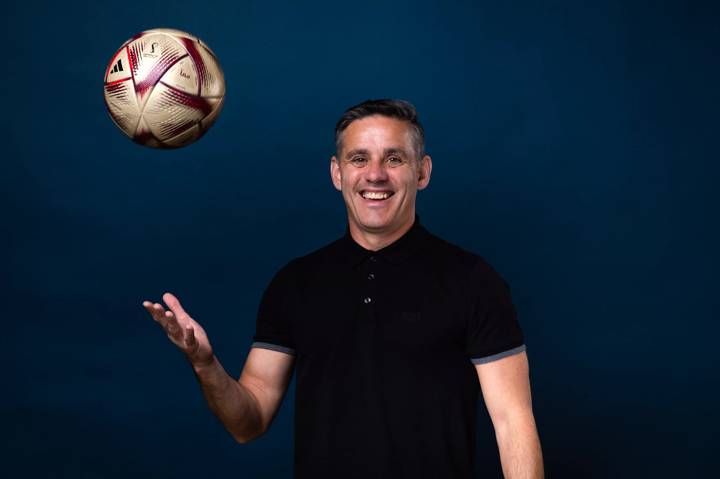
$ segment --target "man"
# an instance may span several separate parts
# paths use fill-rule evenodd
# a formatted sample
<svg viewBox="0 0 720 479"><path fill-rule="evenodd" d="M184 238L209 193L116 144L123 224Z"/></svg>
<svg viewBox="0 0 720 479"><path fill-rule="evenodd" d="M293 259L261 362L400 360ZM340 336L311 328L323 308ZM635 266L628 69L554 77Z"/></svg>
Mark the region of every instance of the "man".
<svg viewBox="0 0 720 479"><path fill-rule="evenodd" d="M237 441L244 444L267 431L286 391L294 366L297 370L295 415L295 478L471 478L475 441L476 407L480 388L494 426L503 470L506 478L543 478L541 449L532 411L527 357L523 338L505 281L479 257L430 234L421 224L415 210L416 193L429 185L433 161L424 151L424 134L413 105L399 100L370 100L347 110L336 126L336 156L331 157L330 172L334 187L342 192L349 216L346 236L308 255L290 262L275 275L262 297L254 340L239 381L229 377L214 354L204 330L187 314L172 294L162 296L170 310L146 301L143 305L189 358L210 407Z"/></svg>

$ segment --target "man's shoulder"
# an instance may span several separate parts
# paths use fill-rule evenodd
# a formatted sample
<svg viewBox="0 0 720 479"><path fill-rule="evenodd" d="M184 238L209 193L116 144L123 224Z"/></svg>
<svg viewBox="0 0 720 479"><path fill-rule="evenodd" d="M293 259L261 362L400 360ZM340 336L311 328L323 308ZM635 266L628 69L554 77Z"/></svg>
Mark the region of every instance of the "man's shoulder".
<svg viewBox="0 0 720 479"><path fill-rule="evenodd" d="M340 237L310 252L292 259L283 267L283 269L290 270L295 272L308 269L312 270L325 265L329 265L333 264L341 253L344 237Z"/></svg>
<svg viewBox="0 0 720 479"><path fill-rule="evenodd" d="M424 252L426 255L435 265L463 278L468 278L472 276L476 279L485 277L495 279L500 277L499 273L495 270L483 256L467 248L460 246L433 233L428 232L427 246Z"/></svg>

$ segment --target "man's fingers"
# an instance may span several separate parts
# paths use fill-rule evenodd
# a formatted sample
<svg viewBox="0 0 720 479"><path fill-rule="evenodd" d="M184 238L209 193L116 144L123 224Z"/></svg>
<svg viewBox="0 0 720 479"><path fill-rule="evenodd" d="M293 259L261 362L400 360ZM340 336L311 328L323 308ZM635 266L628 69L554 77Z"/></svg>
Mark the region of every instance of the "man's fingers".
<svg viewBox="0 0 720 479"><path fill-rule="evenodd" d="M174 313L176 316L180 317L187 314L183 308L179 301L172 293L166 292L163 296L163 300L167 305Z"/></svg>
<svg viewBox="0 0 720 479"><path fill-rule="evenodd" d="M157 303L152 303L148 301L143 301L143 305L148 312L153 318L156 322L161 322L163 317L164 312L164 308Z"/></svg>
<svg viewBox="0 0 720 479"><path fill-rule="evenodd" d="M180 347L192 350L197 348L198 342L195 336L193 326L185 320L181 321L173 311L169 310L166 311L161 304L143 301L143 306L152 316L155 321L159 323L171 339ZM168 304L175 302L179 307L179 303L176 298L168 293L164 298ZM182 307L178 308L182 311Z"/></svg>
<svg viewBox="0 0 720 479"><path fill-rule="evenodd" d="M182 340L183 335L182 328L174 314L170 311L166 311L164 314L165 325L167 332L177 340Z"/></svg>
<svg viewBox="0 0 720 479"><path fill-rule="evenodd" d="M197 343L197 339L195 338L194 331L193 327L191 325L187 325L185 329L185 345L189 348L190 348L194 347Z"/></svg>
<svg viewBox="0 0 720 479"><path fill-rule="evenodd" d="M147 310L146 311L152 315L151 307L152 305L153 304L146 300L142 302L142 304L143 308Z"/></svg>
<svg viewBox="0 0 720 479"><path fill-rule="evenodd" d="M161 304L157 303L155 303L152 308L153 313L153 317L162 325L164 325L165 316L165 312L166 312L164 308Z"/></svg>

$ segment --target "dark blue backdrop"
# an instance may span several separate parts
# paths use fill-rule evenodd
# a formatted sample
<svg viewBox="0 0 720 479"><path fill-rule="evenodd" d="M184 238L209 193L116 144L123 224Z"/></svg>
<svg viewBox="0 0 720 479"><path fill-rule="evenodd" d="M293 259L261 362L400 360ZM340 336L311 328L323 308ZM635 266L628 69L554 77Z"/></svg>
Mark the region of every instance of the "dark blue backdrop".
<svg viewBox="0 0 720 479"><path fill-rule="evenodd" d="M343 203L327 177L334 122L346 107L368 98L395 97L411 100L420 110L434 164L431 186L419 196L418 210L429 230L484 256L510 282L528 345L535 411L549 477L687 477L705 475L716 461L717 398L718 239L718 4L713 2L409 2L348 3L147 1L139 2L15 2L3 12L3 143L0 175L2 218L2 311L4 467L14 477L289 477L292 469L292 387L269 434L249 445L237 446L209 411L187 363L140 306L172 290L209 333L217 354L231 375L238 376L249 348L259 296L278 266L343 234L346 219ZM177 151L157 151L134 145L115 128L103 106L102 79L107 62L122 42L139 30L169 26L197 34L214 49L224 68L228 88L226 106L215 127L195 145ZM501 472L491 424L484 409L479 426L478 477L498 477Z"/></svg>

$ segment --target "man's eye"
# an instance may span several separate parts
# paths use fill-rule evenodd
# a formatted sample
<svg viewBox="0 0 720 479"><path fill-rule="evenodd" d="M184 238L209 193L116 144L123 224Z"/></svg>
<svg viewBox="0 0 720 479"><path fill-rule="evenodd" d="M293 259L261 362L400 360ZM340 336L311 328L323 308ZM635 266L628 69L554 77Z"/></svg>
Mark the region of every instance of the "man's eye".
<svg viewBox="0 0 720 479"><path fill-rule="evenodd" d="M398 157L394 156L387 158L388 163L395 165L401 164L402 163L402 159Z"/></svg>
<svg viewBox="0 0 720 479"><path fill-rule="evenodd" d="M350 161L357 164L363 163L365 162L365 158L363 157L352 157Z"/></svg>

